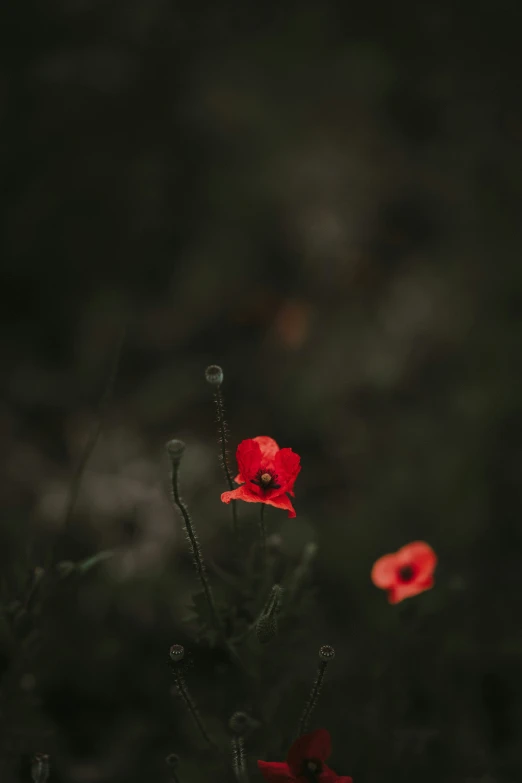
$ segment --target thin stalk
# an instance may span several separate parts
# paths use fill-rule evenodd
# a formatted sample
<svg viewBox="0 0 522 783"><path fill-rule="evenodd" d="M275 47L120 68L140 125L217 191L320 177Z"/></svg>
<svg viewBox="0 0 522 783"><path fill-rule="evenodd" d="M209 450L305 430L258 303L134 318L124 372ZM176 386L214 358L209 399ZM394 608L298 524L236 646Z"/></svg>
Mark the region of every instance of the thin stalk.
<svg viewBox="0 0 522 783"><path fill-rule="evenodd" d="M198 539L188 510L181 498L179 492L179 466L184 447L181 441L171 441L167 444L172 466L171 477L172 495L173 501L183 518L185 531L188 539L197 574L202 586L207 602L213 626L218 633L222 636L223 630L216 608L213 595L206 571Z"/></svg>
<svg viewBox="0 0 522 783"><path fill-rule="evenodd" d="M314 682L299 723L297 737L299 737L306 731L311 715L317 704L322 687L326 670L330 661L335 657L335 651L330 645L323 645L319 651L319 663L315 680Z"/></svg>
<svg viewBox="0 0 522 783"><path fill-rule="evenodd" d="M246 675L246 669L238 654L226 637L226 633L217 611L212 590L208 578L199 542L188 510L181 498L179 492L179 468L185 445L182 441L172 440L167 443L167 449L171 463L171 483L173 504L178 508L184 522L184 528L189 544L197 574L203 589L209 610L212 624L219 638L227 650L229 655Z"/></svg>
<svg viewBox="0 0 522 783"><path fill-rule="evenodd" d="M228 462L228 457L226 445L228 439L228 435L225 417L224 404L223 397L221 391L220 386L217 386L214 397L216 405L219 429L219 440L221 448L221 461L230 492L235 489L230 468ZM234 534L238 536L238 525L237 502L233 499L230 504L232 509L233 527Z"/></svg>
<svg viewBox="0 0 522 783"><path fill-rule="evenodd" d="M238 783L248 783L248 774L246 764L244 742L243 737L240 736L232 738L233 769Z"/></svg>
<svg viewBox="0 0 522 783"><path fill-rule="evenodd" d="M175 679L177 690L179 694L186 706L201 734L205 741L213 747L218 747L208 732L204 724L197 708L188 690L185 680L180 672L175 672Z"/></svg>
<svg viewBox="0 0 522 783"><path fill-rule="evenodd" d="M316 678L314 682L307 702L301 717L298 729L298 736L301 736L306 730L313 709L317 703L322 686L327 665L327 662L320 661L318 668Z"/></svg>

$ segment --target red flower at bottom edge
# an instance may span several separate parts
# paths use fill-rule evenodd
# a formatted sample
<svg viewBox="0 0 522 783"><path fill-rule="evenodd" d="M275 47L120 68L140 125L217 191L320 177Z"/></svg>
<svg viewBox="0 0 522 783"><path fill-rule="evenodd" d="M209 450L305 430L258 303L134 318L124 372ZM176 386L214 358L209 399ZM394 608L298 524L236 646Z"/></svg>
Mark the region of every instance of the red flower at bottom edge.
<svg viewBox="0 0 522 783"><path fill-rule="evenodd" d="M244 440L238 446L236 454L239 472L235 479L241 486L234 490L222 493L221 500L227 504L232 500L242 500L248 502L258 502L268 504L288 511L288 517L295 517L296 513L287 494L293 495L293 487L300 469L300 457L289 448L280 449L278 445L272 438L265 436L259 436L253 439Z"/></svg>
<svg viewBox="0 0 522 783"><path fill-rule="evenodd" d="M420 541L415 541L403 547L395 553L385 555L374 563L371 574L371 579L376 586L388 591L388 602L395 604L408 597L414 596L432 587L434 583L433 573L437 563L437 557L434 551L427 543Z"/></svg>
<svg viewBox="0 0 522 783"><path fill-rule="evenodd" d="M269 762L258 760L258 766L265 779L271 783L353 783L352 778L348 776L339 776L325 764L331 753L331 740L329 732L324 729L319 729L302 736L294 742L289 750L286 762Z"/></svg>

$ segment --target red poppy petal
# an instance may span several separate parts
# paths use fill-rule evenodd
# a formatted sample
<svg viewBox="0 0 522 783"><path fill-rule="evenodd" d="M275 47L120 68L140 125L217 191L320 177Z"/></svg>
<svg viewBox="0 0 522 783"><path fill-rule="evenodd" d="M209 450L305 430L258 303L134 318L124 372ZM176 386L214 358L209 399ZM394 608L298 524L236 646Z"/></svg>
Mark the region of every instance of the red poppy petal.
<svg viewBox="0 0 522 783"><path fill-rule="evenodd" d="M296 513L291 501L286 494L280 495L271 496L267 494L264 499L265 503L274 507L288 511L288 518L296 518Z"/></svg>
<svg viewBox="0 0 522 783"><path fill-rule="evenodd" d="M259 444L261 451L263 459L273 461L276 455L279 450L279 447L275 440L270 437L266 436L257 436L253 440Z"/></svg>
<svg viewBox="0 0 522 783"><path fill-rule="evenodd" d="M330 768L324 763L319 779L320 783L339 783L339 781L349 782L351 783L352 779L346 776L339 776Z"/></svg>
<svg viewBox="0 0 522 783"><path fill-rule="evenodd" d="M290 782L295 780L294 776L291 773L287 763L285 762L269 762L258 760L257 763L259 769L266 780L275 783L283 783L286 781Z"/></svg>
<svg viewBox="0 0 522 783"><path fill-rule="evenodd" d="M261 450L259 444L253 439L243 440L237 447L236 456L240 476L246 481L255 477L261 465Z"/></svg>
<svg viewBox="0 0 522 783"><path fill-rule="evenodd" d="M415 541L401 548L396 554L399 567L402 565L414 564L417 568L417 572L415 578L415 582L422 581L433 574L437 561L437 557L433 549L425 542L419 541Z"/></svg>
<svg viewBox="0 0 522 783"><path fill-rule="evenodd" d="M258 444L261 450L261 461L265 467L273 467L274 459L276 454L279 450L279 447L275 440L267 436L258 436L252 439L252 440ZM239 472L233 480L237 483L244 483L248 480Z"/></svg>
<svg viewBox="0 0 522 783"><path fill-rule="evenodd" d="M260 498L248 485L244 484L232 491L227 491L221 494L221 501L227 504L232 500L242 500L248 502L262 502Z"/></svg>
<svg viewBox="0 0 522 783"><path fill-rule="evenodd" d="M433 587L434 582L433 578L429 578L421 583L417 582L413 582L408 584L394 586L390 591L388 597L389 602L393 604L397 603L407 598L415 596Z"/></svg>
<svg viewBox="0 0 522 783"><path fill-rule="evenodd" d="M284 448L279 450L275 457L274 464L275 470L278 476L278 482L284 490L292 489L296 479L301 469L300 462L300 457L290 448Z"/></svg>
<svg viewBox="0 0 522 783"><path fill-rule="evenodd" d="M288 753L287 760L288 767L296 777L301 772L302 762L306 759L316 759L320 761L326 761L331 753L331 738L329 732L325 729L319 729L306 734L296 740L290 748Z"/></svg>
<svg viewBox="0 0 522 783"><path fill-rule="evenodd" d="M375 586L386 589L395 583L397 579L397 556L394 554L388 554L383 556L374 563L371 573L371 579Z"/></svg>

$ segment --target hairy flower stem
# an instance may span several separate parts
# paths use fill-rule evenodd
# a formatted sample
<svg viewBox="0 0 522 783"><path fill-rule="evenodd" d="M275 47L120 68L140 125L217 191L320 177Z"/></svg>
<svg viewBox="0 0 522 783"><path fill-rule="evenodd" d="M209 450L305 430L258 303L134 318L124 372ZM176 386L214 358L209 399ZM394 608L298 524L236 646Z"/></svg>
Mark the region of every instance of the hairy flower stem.
<svg viewBox="0 0 522 783"><path fill-rule="evenodd" d="M217 747L216 743L209 734L202 720L198 710L189 692L183 676L181 672L175 672L174 674L177 691L185 704L201 734L207 743L214 747Z"/></svg>
<svg viewBox="0 0 522 783"><path fill-rule="evenodd" d="M276 584L271 588L269 596L260 612L252 623L239 635L230 640L232 644L241 644L255 629L259 640L262 644L272 639L277 633L277 616L281 609L283 591L280 585Z"/></svg>
<svg viewBox="0 0 522 783"><path fill-rule="evenodd" d="M182 441L172 440L167 443L167 450L171 463L171 475L172 497L174 504L178 509L183 519L185 532L190 546L190 550L193 555L195 568L205 594L213 627L228 653L230 657L245 675L247 670L231 643L227 640L225 630L220 620L216 607L211 587L207 575L198 539L188 510L181 498L179 492L179 468L185 445Z"/></svg>
<svg viewBox="0 0 522 783"><path fill-rule="evenodd" d="M234 485L230 468L228 461L228 456L226 447L228 440L228 429L225 417L225 413L223 396L221 390L224 376L222 368L218 365L210 365L205 372L205 377L208 383L214 387L214 399L217 411L217 418L220 449L221 447L220 460L230 492L234 490ZM233 499L230 504L232 509L233 527L233 531L237 540L238 532L238 522L237 503Z"/></svg>
<svg viewBox="0 0 522 783"><path fill-rule="evenodd" d="M217 417L219 429L219 440L221 448L221 461L229 489L231 492L234 488L234 485L228 461L228 456L226 446L228 438L227 426L226 424L223 398L220 387L217 386L214 396L217 410ZM238 536L238 525L237 502L232 500L230 504L232 509L233 526L234 534Z"/></svg>
<svg viewBox="0 0 522 783"><path fill-rule="evenodd" d="M319 653L319 663L315 680L312 687L311 691L300 720L298 728L297 737L299 737L306 732L311 715L317 704L322 687L326 670L330 661L335 657L335 652L332 647L325 645L320 648Z"/></svg>
<svg viewBox="0 0 522 783"><path fill-rule="evenodd" d="M200 547L192 521L187 508L179 495L179 469L181 458L185 445L180 441L169 441L167 448L172 466L171 475L172 498L183 519L185 531L188 539L197 574L203 588L207 602L213 626L219 635L223 635L223 629L216 608L213 595L206 571Z"/></svg>
<svg viewBox="0 0 522 783"><path fill-rule="evenodd" d="M233 737L231 742L232 748L233 764L233 768L236 778L239 783L248 783L248 774L246 764L244 743L243 736Z"/></svg>

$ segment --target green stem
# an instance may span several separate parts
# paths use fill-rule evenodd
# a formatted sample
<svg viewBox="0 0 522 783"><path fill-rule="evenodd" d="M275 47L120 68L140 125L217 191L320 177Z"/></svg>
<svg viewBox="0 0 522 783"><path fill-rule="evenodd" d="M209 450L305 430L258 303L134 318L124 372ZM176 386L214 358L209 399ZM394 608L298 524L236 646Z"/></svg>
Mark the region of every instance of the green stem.
<svg viewBox="0 0 522 783"><path fill-rule="evenodd" d="M205 741L216 748L216 744L209 734L203 722L195 704L188 690L183 677L180 673L176 673L175 677L176 685L178 692L181 697Z"/></svg>
<svg viewBox="0 0 522 783"><path fill-rule="evenodd" d="M329 662L324 661L320 661L317 672L316 678L313 685L307 702L299 723L298 732L298 738L305 732L312 713L317 703L324 679L325 672Z"/></svg>
<svg viewBox="0 0 522 783"><path fill-rule="evenodd" d="M233 769L238 783L248 783L248 775L246 766L244 742L243 738L240 736L232 739Z"/></svg>
<svg viewBox="0 0 522 783"><path fill-rule="evenodd" d="M215 392L215 399L217 410L219 430L219 438L221 449L221 460L230 492L234 490L234 485L230 469L228 462L228 458L226 446L227 440L227 430L225 418L224 403L220 387L218 386ZM238 536L238 526L237 503L233 500L231 503L234 535Z"/></svg>
<svg viewBox="0 0 522 783"><path fill-rule="evenodd" d="M181 498L179 492L179 459L171 458L172 470L171 478L172 488L172 494L174 503L180 512L184 521L185 531L189 540L191 551L193 555L197 574L203 588L214 627L217 632L222 636L223 631L216 608L213 595L206 571L199 543L187 508Z"/></svg>

